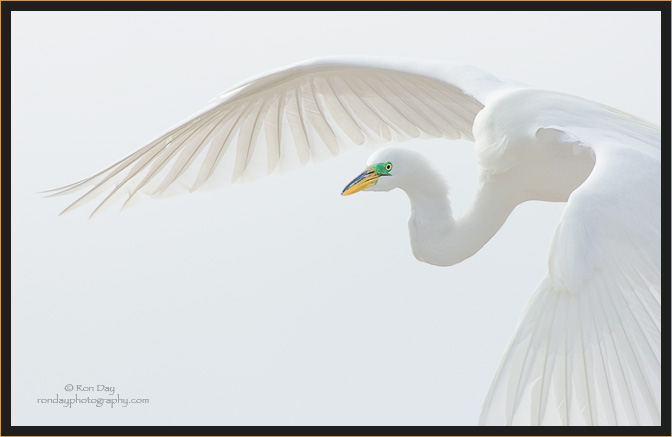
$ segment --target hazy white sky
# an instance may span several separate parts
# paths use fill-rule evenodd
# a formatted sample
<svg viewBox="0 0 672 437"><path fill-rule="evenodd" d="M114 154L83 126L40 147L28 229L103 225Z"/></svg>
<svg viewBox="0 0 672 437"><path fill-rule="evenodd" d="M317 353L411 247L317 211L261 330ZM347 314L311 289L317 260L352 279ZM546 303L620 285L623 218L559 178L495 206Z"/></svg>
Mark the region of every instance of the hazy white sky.
<svg viewBox="0 0 672 437"><path fill-rule="evenodd" d="M374 12L44 13L12 12L12 177L12 425L476 425L483 398L525 303L545 271L548 246L564 205L533 202L519 206L496 236L478 254L455 267L440 268L418 262L411 254L407 230L408 201L402 192L360 194L344 198L339 192L362 168L371 150L358 150L290 174L221 190L143 203L122 215L112 211L88 221L90 206L61 217L56 214L75 198L43 199L37 192L74 182L107 166L205 105L215 95L249 76L311 57L344 54L403 56L470 64L529 85L576 94L660 123L660 13ZM471 142L438 140L406 144L428 154L449 180L455 212L463 212L474 194L476 171ZM38 402L58 397L147 398L148 404L113 407L79 403L68 408ZM94 387L94 392L66 391L66 384ZM95 391L98 385L115 386L115 396Z"/></svg>

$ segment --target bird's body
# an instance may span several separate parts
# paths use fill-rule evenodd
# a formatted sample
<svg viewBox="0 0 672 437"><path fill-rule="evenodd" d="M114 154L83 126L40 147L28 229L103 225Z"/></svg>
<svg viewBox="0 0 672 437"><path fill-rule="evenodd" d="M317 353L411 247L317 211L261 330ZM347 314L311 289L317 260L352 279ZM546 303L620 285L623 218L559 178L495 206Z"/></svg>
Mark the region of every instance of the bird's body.
<svg viewBox="0 0 672 437"><path fill-rule="evenodd" d="M660 424L660 130L645 121L600 104L569 95L503 82L479 70L436 63L357 58L311 60L250 80L224 94L209 107L136 152L94 176L60 190L58 194L93 187L66 210L111 189L94 213L126 191L129 201L142 191L159 197L181 187L193 190L205 186L251 179L325 155L335 155L353 143L371 145L420 137L474 138L479 172L478 191L471 206L462 217L453 217L446 184L438 169L415 151L395 148L380 149L369 158L367 169L342 192L405 190L410 200L409 234L413 253L419 261L442 266L454 265L473 255L492 238L516 206L531 199L568 203L549 250L549 269L526 308L485 401L481 417L482 424L561 424L565 425Z"/></svg>

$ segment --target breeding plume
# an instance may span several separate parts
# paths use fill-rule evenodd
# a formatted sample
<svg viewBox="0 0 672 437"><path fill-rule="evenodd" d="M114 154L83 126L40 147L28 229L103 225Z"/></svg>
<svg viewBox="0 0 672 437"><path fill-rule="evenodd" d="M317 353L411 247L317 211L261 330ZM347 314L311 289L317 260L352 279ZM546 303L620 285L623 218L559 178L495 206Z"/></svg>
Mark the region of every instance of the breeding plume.
<svg viewBox="0 0 672 437"><path fill-rule="evenodd" d="M404 190L411 202L409 229L412 252L418 260L439 266L450 266L476 254L494 235L517 205L530 199L567 203L549 248L548 269L530 299L490 386L479 418L483 425L661 425L661 259L661 194L660 129L646 121L604 105L573 96L501 81L475 68L420 61L349 57L311 60L253 78L222 94L209 106L130 155L89 178L54 191L54 195L84 192L65 211L102 196L92 215L120 199L125 206L145 193L155 197L250 180L328 156L334 156L354 145L375 145L417 138L464 138L475 141L475 157L480 167L477 193L469 210L461 217L453 216L444 179L428 160L412 149L386 148L373 152L363 171L342 192Z"/></svg>

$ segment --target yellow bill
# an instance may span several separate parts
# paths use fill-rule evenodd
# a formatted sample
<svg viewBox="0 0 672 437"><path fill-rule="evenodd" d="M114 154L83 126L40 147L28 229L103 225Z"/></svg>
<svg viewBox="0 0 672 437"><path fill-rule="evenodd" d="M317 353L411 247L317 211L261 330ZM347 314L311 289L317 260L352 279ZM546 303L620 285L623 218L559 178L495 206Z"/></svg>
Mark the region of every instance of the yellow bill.
<svg viewBox="0 0 672 437"><path fill-rule="evenodd" d="M357 192L367 188L376 184L378 179L381 175L375 171L371 169L367 169L359 175L345 187L341 194L343 196L349 195Z"/></svg>

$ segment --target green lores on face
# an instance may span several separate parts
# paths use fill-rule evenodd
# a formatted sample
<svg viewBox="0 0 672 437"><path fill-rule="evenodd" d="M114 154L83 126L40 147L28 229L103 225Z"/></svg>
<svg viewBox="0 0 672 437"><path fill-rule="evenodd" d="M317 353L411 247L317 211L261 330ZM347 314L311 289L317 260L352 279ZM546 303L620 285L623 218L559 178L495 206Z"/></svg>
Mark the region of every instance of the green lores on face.
<svg viewBox="0 0 672 437"><path fill-rule="evenodd" d="M385 163L380 163L370 166L369 167L369 168L377 173L382 176L386 176L391 175L390 172L392 169L392 165L389 161Z"/></svg>

